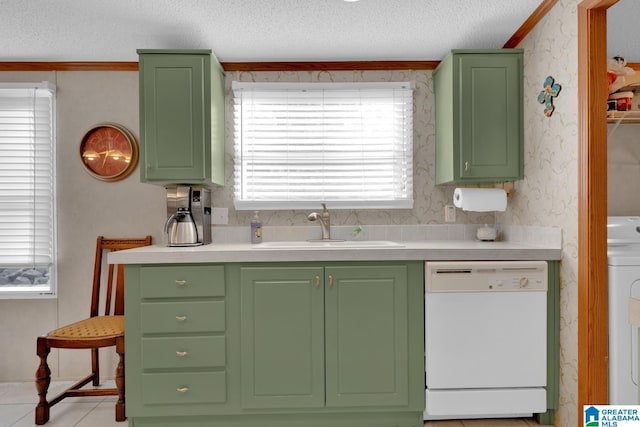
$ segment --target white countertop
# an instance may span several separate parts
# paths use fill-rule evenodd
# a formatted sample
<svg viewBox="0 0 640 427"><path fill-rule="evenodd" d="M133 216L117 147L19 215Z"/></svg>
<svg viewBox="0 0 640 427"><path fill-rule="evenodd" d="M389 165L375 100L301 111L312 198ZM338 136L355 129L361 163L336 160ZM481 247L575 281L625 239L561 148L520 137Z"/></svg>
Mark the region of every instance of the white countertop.
<svg viewBox="0 0 640 427"><path fill-rule="evenodd" d="M531 244L519 242L486 242L470 240L427 240L425 241L395 241L402 246L355 248L284 248L264 249L248 243L216 243L195 247L182 248L157 245L110 253L108 257L108 263L133 264L181 263L257 262L320 261L382 261L407 260L559 260L561 256L561 244Z"/></svg>

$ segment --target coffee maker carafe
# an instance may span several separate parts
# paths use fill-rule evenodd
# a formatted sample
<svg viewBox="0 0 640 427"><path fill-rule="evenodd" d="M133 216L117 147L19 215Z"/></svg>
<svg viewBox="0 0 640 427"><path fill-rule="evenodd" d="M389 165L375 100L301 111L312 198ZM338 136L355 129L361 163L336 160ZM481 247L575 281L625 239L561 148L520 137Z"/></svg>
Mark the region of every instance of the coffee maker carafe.
<svg viewBox="0 0 640 427"><path fill-rule="evenodd" d="M211 243L211 222L210 191L208 188L179 185L167 187L167 213L168 217L165 224L164 230L167 236L167 244L170 246L196 246Z"/></svg>

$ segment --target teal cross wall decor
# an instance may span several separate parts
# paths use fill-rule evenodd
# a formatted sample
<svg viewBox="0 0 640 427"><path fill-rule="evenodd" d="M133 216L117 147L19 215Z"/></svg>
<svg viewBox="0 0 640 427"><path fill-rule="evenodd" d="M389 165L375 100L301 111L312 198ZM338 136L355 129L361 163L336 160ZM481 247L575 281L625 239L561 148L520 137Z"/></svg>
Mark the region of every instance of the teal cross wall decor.
<svg viewBox="0 0 640 427"><path fill-rule="evenodd" d="M550 117L552 114L555 108L553 104L553 98L558 96L561 89L560 85L554 82L554 78L551 76L547 76L543 84L544 89L540 93L537 98L541 104L545 104L545 108L544 112L545 116Z"/></svg>

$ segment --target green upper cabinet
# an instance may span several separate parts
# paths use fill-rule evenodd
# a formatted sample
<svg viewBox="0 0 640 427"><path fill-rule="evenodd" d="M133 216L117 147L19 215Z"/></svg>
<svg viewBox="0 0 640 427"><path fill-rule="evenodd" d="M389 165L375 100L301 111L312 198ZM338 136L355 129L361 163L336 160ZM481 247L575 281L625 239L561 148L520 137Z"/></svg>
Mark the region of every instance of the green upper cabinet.
<svg viewBox="0 0 640 427"><path fill-rule="evenodd" d="M142 182L160 183L224 184L224 72L210 50L138 50L139 59L140 121L140 177Z"/></svg>
<svg viewBox="0 0 640 427"><path fill-rule="evenodd" d="M444 59L433 73L435 98L436 142L436 184L452 183L467 184L504 182L522 179L524 172L523 145L523 51L519 49L498 49L494 50L454 50Z"/></svg>

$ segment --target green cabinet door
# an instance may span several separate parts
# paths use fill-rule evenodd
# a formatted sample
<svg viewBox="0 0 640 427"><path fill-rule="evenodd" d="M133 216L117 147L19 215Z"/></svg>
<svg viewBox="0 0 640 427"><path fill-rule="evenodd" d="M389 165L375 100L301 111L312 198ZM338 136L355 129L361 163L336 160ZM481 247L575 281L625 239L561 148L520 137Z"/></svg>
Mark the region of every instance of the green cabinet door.
<svg viewBox="0 0 640 427"><path fill-rule="evenodd" d="M500 49L487 51L465 50L454 50L445 58L434 72L434 85L436 112L436 183L486 183L511 181L523 178L523 53L521 49Z"/></svg>
<svg viewBox="0 0 640 427"><path fill-rule="evenodd" d="M241 300L241 327L242 407L247 408L279 408L324 407L324 310L323 269L319 267L284 267L242 267L240 272Z"/></svg>
<svg viewBox="0 0 640 427"><path fill-rule="evenodd" d="M382 266L329 266L325 267L326 403L327 407L364 406L406 406L409 402L408 370L409 366L409 349L407 321L407 306L408 290L407 267L403 265Z"/></svg>
<svg viewBox="0 0 640 427"><path fill-rule="evenodd" d="M224 113L223 72L209 50L139 50L140 128L141 146L140 152L141 182L215 183L224 184Z"/></svg>

